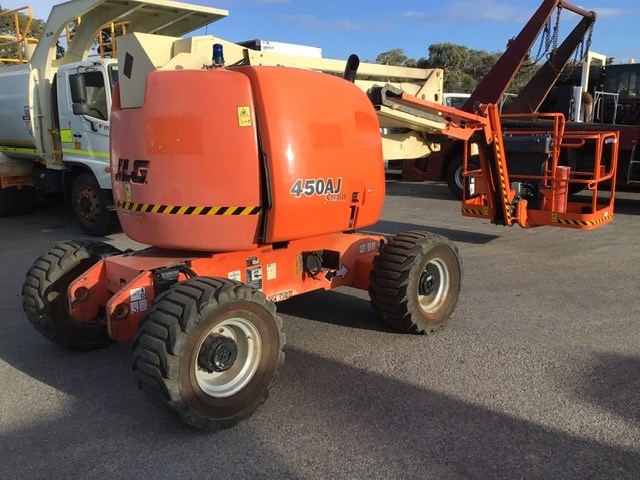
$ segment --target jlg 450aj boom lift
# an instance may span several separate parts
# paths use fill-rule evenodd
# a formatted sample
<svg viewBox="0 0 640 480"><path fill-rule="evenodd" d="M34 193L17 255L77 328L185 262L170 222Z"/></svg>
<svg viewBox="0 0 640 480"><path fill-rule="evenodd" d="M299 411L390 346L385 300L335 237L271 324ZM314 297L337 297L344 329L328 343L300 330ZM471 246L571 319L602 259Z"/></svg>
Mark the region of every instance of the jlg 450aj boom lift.
<svg viewBox="0 0 640 480"><path fill-rule="evenodd" d="M380 130L376 109L384 106L438 124L442 135L483 144L483 167L475 173L472 206L496 223L551 224L584 228L611 220L611 202L601 204L596 194L598 183L615 169L615 134L584 141L612 142L610 166L587 179L595 194L592 203L565 206L568 180L557 171L555 149L576 147L556 131L554 153L538 165L536 175L521 172L518 182L509 181L509 167L502 152L500 125L495 106L479 104L476 115L415 98L394 87L374 87L368 96L346 79L313 71L286 67L240 65L224 68L220 44L212 44L213 58L206 67L189 52L179 52L160 69L147 55L141 37L135 34L119 40L119 82L114 89L111 128L111 169L117 213L127 236L153 246L140 251L119 252L105 243L74 241L58 244L34 263L23 287L24 310L38 331L52 341L77 350L91 350L115 341L134 341L134 367L140 387L153 402L167 408L188 424L208 430L229 426L253 412L265 398L284 359L285 334L274 303L308 291L348 286L369 290L374 311L387 326L404 332L423 333L434 331L448 319L457 304L462 272L456 247L443 237L425 232L406 232L390 237L358 231L378 222L384 200L385 186ZM358 59L352 57L345 70L345 78L354 78ZM171 50L174 39L159 37L153 44ZM150 73L142 78L135 71L149 67ZM81 99L83 86L78 81L75 97Z"/></svg>

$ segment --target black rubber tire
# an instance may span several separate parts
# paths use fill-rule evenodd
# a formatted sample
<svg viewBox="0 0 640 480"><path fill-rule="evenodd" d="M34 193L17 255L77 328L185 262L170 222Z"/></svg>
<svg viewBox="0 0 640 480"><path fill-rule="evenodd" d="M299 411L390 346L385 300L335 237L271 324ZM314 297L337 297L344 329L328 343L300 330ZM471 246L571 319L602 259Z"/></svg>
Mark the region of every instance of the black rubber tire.
<svg viewBox="0 0 640 480"><path fill-rule="evenodd" d="M446 181L449 189L456 199L462 200L463 196L463 179L462 174L463 162L463 158L462 154L458 154L451 159L447 166L446 173ZM480 163L478 155L474 156L470 156L468 162L468 169L472 170L480 168Z"/></svg>
<svg viewBox="0 0 640 480"><path fill-rule="evenodd" d="M79 351L89 351L105 347L112 342L107 332L106 325L96 320L95 324L78 323L69 317L67 306L67 289L70 283L98 261L102 255L121 253L116 248L106 243L86 240L75 240L59 243L35 261L28 272L22 288L23 308L29 321L44 338L69 349Z"/></svg>
<svg viewBox="0 0 640 480"><path fill-rule="evenodd" d="M14 215L16 212L16 195L17 191L16 187L9 187L4 189L0 189L0 217L8 217Z"/></svg>
<svg viewBox="0 0 640 480"><path fill-rule="evenodd" d="M109 210L109 206L113 203L110 194L108 190L101 189L93 174L86 172L82 172L73 181L71 196L71 204L73 213L85 233L91 236L104 236L113 231L117 224L117 217L115 212Z"/></svg>
<svg viewBox="0 0 640 480"><path fill-rule="evenodd" d="M26 214L33 212L35 207L35 195L36 197L35 187L31 187L27 186L29 187L24 187L16 191L16 207L15 213L19 215Z"/></svg>
<svg viewBox="0 0 640 480"><path fill-rule="evenodd" d="M396 330L409 333L426 334L439 330L451 316L456 306L461 286L462 272L462 263L456 246L445 237L425 232L413 231L398 234L382 247L379 255L374 258L369 291L372 306L383 323Z"/></svg>
<svg viewBox="0 0 640 480"><path fill-rule="evenodd" d="M139 387L154 404L167 409L191 426L210 431L229 427L250 415L264 402L284 360L285 337L282 331L282 320L276 313L276 307L260 292L249 286L225 279L205 277L195 277L176 285L157 298L153 307L145 317L134 343L133 367L136 373ZM199 352L203 342L211 335L230 335L221 332L233 332L233 328L226 330L229 321L242 321L258 333L260 354L254 356L255 371L233 390L224 395L217 395L204 391L199 382L204 374L206 381L229 380L235 383L240 377L242 362L236 361L227 371L219 373L210 372L212 380L208 380L199 363ZM243 336L231 333L241 344ZM245 347L245 351L251 351L251 347Z"/></svg>

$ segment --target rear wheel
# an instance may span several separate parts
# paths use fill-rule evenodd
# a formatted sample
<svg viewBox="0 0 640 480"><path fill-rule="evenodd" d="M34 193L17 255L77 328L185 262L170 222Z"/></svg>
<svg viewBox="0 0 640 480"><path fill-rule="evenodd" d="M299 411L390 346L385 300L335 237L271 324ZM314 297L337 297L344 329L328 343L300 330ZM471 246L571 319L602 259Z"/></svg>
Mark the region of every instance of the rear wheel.
<svg viewBox="0 0 640 480"><path fill-rule="evenodd" d="M420 334L433 332L441 328L451 315L456 306L461 284L462 269L457 247L444 237L424 232L405 232L397 235L382 247L380 254L374 258L369 291L372 305L383 322L391 328L401 331Z"/></svg>
<svg viewBox="0 0 640 480"><path fill-rule="evenodd" d="M187 424L201 429L212 430L229 427L253 413L266 398L284 358L285 337L281 330L282 322L275 312L275 305L267 300L262 293L250 287L226 279L195 277L175 286L157 299L153 309L146 315L134 344L134 367L140 388L153 403L166 408Z"/></svg>
<svg viewBox="0 0 640 480"><path fill-rule="evenodd" d="M462 153L452 158L447 167L446 174L446 182L452 194L458 199L462 199L463 197L464 184L463 171L463 158ZM479 156L474 155L469 157L468 162L468 170L474 170L480 168Z"/></svg>
<svg viewBox="0 0 640 480"><path fill-rule="evenodd" d="M87 241L65 241L56 245L45 254L36 260L28 272L22 289L23 307L28 319L41 335L51 341L72 350L87 351L104 347L111 343L106 326L97 319L94 324L78 323L72 319L67 308L67 288L71 282L100 260L101 256L121 253L116 248L103 242Z"/></svg>
<svg viewBox="0 0 640 480"><path fill-rule="evenodd" d="M0 189L0 217L7 217L16 214L16 197L17 191L16 187L7 187L9 188Z"/></svg>
<svg viewBox="0 0 640 480"><path fill-rule="evenodd" d="M112 202L108 191L101 189L95 177L90 172L83 172L76 177L73 183L71 198L72 209L83 230L89 235L94 236L102 236L111 232L117 223L116 213L108 209Z"/></svg>
<svg viewBox="0 0 640 480"><path fill-rule="evenodd" d="M30 213L34 210L35 206L35 187L28 186L20 188L16 192L16 214L26 214Z"/></svg>

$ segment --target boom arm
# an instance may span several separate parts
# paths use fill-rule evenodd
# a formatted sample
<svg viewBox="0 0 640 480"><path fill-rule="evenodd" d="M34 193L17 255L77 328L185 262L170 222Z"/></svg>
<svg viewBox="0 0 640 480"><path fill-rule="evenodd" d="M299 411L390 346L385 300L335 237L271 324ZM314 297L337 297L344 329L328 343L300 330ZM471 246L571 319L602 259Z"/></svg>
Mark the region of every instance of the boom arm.
<svg viewBox="0 0 640 480"><path fill-rule="evenodd" d="M538 35L550 18L554 10L559 7L580 15L586 18L562 44L563 49L562 55L558 54L553 66L561 71L581 39L577 32L584 31L594 22L596 17L595 13L583 9L563 0L545 0L517 36L509 42L507 49L476 88L462 109L471 112L476 102L487 104L498 104L502 96L507 90L524 62ZM560 59L565 59L561 66Z"/></svg>
<svg viewBox="0 0 640 480"><path fill-rule="evenodd" d="M564 41L550 57L544 65L540 68L515 99L504 107L503 113L532 113L537 111L557 80L576 49L594 23L596 17L594 12L591 16L584 17Z"/></svg>
<svg viewBox="0 0 640 480"><path fill-rule="evenodd" d="M32 63L38 67L51 64L56 59L56 45L61 33L68 23L79 17L83 18L67 48L66 53L60 63L67 63L84 59L88 53L98 31L104 25L112 22L125 21L130 23L129 31L134 32L154 33L178 36L183 35L227 16L226 10L165 0L129 0L125 2L114 0L76 0L54 6L47 20L45 28L32 57Z"/></svg>
<svg viewBox="0 0 640 480"><path fill-rule="evenodd" d="M455 140L478 143L480 158L480 168L466 174L466 185L462 209L463 215L487 219L493 223L508 226L517 224L524 228L546 225L582 229L594 229L613 220L614 187L610 189L608 201L601 191L604 183L616 177L619 133L602 131L565 131L565 121L562 114L527 115L511 115L515 120L541 122L546 121L552 136L548 150L532 151L532 156L524 162L508 162L499 109L495 104L475 104L475 114L423 100L386 86L376 93L375 104L379 103L395 111L405 112L430 121L440 120L440 134ZM584 147L587 143L594 149L595 159L593 171L578 171L576 178L569 178L569 168L560 164L561 151ZM579 184L587 185L592 194L587 201L569 201L569 188ZM543 139L535 132L522 131L520 138L535 137L537 144L544 144Z"/></svg>
<svg viewBox="0 0 640 480"><path fill-rule="evenodd" d="M536 110L546 94L552 87L558 75L588 30L595 21L595 13L576 6L564 0L544 0L517 36L510 41L505 51L479 84L462 107L463 111L474 112L475 104L499 104L502 97L507 90L526 59L539 34L544 28L556 8L564 9L584 17L541 69L541 73L535 76L526 86L527 90L518 101L527 104L522 107L518 106L510 107L509 111L532 112ZM414 180L440 179L445 158L454 150L456 142L448 141L443 143L440 151L432 155L428 161L417 167L413 162L404 163L403 176Z"/></svg>

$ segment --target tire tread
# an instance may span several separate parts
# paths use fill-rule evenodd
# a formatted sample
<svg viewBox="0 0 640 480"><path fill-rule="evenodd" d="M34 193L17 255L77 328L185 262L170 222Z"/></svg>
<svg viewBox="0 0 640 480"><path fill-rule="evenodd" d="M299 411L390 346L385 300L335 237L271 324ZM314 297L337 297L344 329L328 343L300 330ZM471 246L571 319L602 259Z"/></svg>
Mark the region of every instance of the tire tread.
<svg viewBox="0 0 640 480"><path fill-rule="evenodd" d="M104 327L104 334L92 340L77 337L73 335L59 323L59 319L53 317L52 305L57 299L62 288L66 288L64 277L75 269L86 268L97 261L100 255L119 253L116 248L106 243L90 240L72 240L57 244L35 261L27 273L22 288L22 304L28 320L43 337L66 348L79 351L89 351L106 346L112 342Z"/></svg>
<svg viewBox="0 0 640 480"><path fill-rule="evenodd" d="M435 325L427 324L422 321L419 309L411 300L410 288L413 281L416 266L427 252L435 246L445 245L451 249L458 262L461 277L462 266L456 246L443 236L431 233L419 231L410 231L400 233L391 238L381 249L380 254L375 257L373 263L373 268L370 274L370 283L369 292L372 305L379 319L386 325L392 329L408 333L429 334L441 329L446 324L446 319Z"/></svg>
<svg viewBox="0 0 640 480"><path fill-rule="evenodd" d="M138 384L145 394L154 404L163 406L179 416L183 421L195 427L207 430L216 430L229 427L252 414L267 398L269 389L277 378L277 373L258 400L238 415L229 419L214 419L204 417L191 409L182 397L179 374L180 355L189 335L198 325L199 312L208 305L219 304L235 300L250 300L263 306L273 315L280 335L279 339L278 368L282 365L284 358L283 348L286 341L282 328L282 318L275 314L275 305L267 300L263 294L246 285L231 280L209 277L194 277L176 286L157 299L153 307L142 322L141 327L134 341L134 355L133 368L138 376Z"/></svg>

